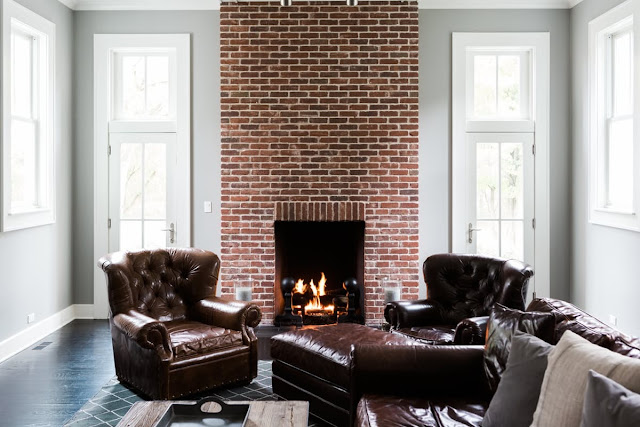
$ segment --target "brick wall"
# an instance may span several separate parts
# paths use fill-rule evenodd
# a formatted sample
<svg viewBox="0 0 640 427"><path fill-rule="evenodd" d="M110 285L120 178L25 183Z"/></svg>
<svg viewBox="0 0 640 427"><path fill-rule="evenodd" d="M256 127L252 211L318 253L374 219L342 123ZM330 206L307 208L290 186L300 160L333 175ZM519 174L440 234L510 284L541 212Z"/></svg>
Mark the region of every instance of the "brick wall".
<svg viewBox="0 0 640 427"><path fill-rule="evenodd" d="M380 276L403 283L403 298L417 298L419 284L418 229L418 16L417 1L362 1L354 8L341 2L294 1L292 7L281 7L278 2L260 2L222 3L221 16L222 206L221 288L223 294L235 294L234 286L252 286L254 299L262 305L264 324L272 323L274 315L274 276L275 256L273 222L285 202L302 212L321 211L346 203L364 210L365 234L365 311L368 324L383 321L383 295Z"/></svg>

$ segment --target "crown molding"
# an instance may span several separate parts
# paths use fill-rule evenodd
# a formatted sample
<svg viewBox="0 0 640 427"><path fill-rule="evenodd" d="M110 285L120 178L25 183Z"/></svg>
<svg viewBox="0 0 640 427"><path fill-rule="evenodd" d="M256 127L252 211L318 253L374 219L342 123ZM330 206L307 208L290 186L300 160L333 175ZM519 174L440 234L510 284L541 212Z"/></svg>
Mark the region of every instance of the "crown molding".
<svg viewBox="0 0 640 427"><path fill-rule="evenodd" d="M58 0L72 9L79 11L116 11L139 10L220 10L220 0Z"/></svg>
<svg viewBox="0 0 640 427"><path fill-rule="evenodd" d="M221 0L57 0L61 3L73 10L86 11L144 10L219 10ZM584 0L418 0L419 9L570 9ZM270 0L257 0L261 2Z"/></svg>
<svg viewBox="0 0 640 427"><path fill-rule="evenodd" d="M583 0L418 0L419 8L422 9L570 9Z"/></svg>

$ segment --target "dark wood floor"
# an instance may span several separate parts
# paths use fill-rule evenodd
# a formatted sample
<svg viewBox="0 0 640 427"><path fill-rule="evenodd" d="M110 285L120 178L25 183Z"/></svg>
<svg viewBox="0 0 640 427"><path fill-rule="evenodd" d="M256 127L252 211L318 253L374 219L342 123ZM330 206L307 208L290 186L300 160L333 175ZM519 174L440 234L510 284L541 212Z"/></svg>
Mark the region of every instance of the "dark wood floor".
<svg viewBox="0 0 640 427"><path fill-rule="evenodd" d="M34 345L0 364L0 426L60 426L81 408L88 399L97 393L106 382L115 375L107 320L76 320L48 336Z"/></svg>
<svg viewBox="0 0 640 427"><path fill-rule="evenodd" d="M115 375L108 322L104 320L75 320L32 346L0 364L0 426L20 427L25 426L61 426L83 406L87 400L96 394L105 383ZM269 349L269 337L289 329L266 326L257 328L259 359L270 360Z"/></svg>

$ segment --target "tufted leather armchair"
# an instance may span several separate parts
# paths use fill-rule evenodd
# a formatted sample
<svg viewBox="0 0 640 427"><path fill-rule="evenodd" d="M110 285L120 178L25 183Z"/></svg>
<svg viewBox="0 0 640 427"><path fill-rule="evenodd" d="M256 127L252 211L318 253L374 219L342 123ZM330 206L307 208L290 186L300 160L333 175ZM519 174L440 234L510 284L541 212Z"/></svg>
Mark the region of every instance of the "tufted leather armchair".
<svg viewBox="0 0 640 427"><path fill-rule="evenodd" d="M477 255L447 254L436 254L427 258L423 265L424 278L427 285L427 299L422 300L389 302L385 309L385 317L394 332L401 333L422 341L435 344L484 344L486 323L494 303L500 303L510 308L524 310L529 278L533 275L533 268L517 260L508 260Z"/></svg>
<svg viewBox="0 0 640 427"><path fill-rule="evenodd" d="M112 253L101 258L97 263L106 274L110 309L110 322L116 372L119 380L131 386L152 399L171 399L212 388L235 383L249 383L257 374L257 339L252 329L260 323L261 313L256 304L215 297L220 261L214 253L202 250L169 248L165 249Z"/></svg>

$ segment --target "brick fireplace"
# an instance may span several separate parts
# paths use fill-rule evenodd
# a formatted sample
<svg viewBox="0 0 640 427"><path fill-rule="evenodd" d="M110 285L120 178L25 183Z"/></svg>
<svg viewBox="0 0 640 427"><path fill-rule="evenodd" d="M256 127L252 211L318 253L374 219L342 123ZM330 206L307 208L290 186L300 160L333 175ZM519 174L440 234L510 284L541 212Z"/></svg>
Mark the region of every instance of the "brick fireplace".
<svg viewBox="0 0 640 427"><path fill-rule="evenodd" d="M340 2L295 1L293 6L281 7L279 2L256 2L224 3L221 7L221 108L222 112L221 207L221 252L222 266L219 284L223 295L235 295L235 287L251 287L253 299L261 305L264 324L270 324L278 313L276 294L274 221L364 221L364 303L367 323L382 323L384 306L383 277L402 286L402 298L417 298L419 282L418 229L418 16L417 1L360 1L358 7L347 6Z"/></svg>

